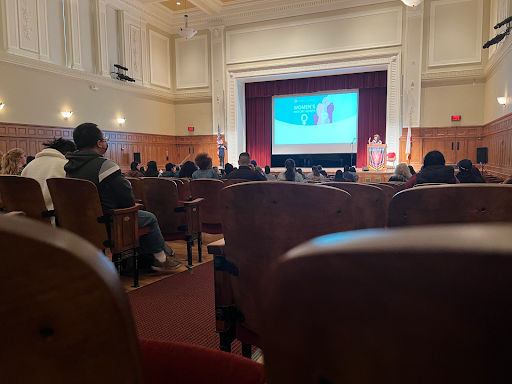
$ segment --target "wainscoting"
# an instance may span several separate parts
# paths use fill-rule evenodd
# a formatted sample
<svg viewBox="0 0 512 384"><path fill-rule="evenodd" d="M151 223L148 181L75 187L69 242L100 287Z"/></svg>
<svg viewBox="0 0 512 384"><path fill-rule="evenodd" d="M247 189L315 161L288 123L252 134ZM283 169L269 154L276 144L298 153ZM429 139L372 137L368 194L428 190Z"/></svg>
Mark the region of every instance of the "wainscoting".
<svg viewBox="0 0 512 384"><path fill-rule="evenodd" d="M195 155L201 152L206 152L212 157L214 166L220 165L217 153L216 135L179 136L147 134L110 131L102 131L109 141L109 148L105 156L115 161L123 171L128 170L133 159L133 153L140 152L142 165L152 160L156 161L159 167L164 169L167 162L178 164L189 156L187 160L194 161ZM72 140L73 129L57 127L4 123L0 123L0 150L4 153L10 149L18 147L24 150L27 156L34 155L44 149L43 143L54 138L62 138Z"/></svg>

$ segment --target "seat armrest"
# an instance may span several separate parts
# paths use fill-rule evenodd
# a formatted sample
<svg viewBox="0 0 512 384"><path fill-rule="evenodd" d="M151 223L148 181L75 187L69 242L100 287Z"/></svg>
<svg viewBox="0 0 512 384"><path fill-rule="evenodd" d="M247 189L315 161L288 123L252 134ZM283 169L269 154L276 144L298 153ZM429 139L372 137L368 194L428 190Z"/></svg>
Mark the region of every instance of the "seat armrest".
<svg viewBox="0 0 512 384"><path fill-rule="evenodd" d="M133 206L128 208L118 209L113 209L109 210L109 213L114 216L118 215L122 215L134 212L136 212L142 209L144 205L140 204L136 204Z"/></svg>
<svg viewBox="0 0 512 384"><path fill-rule="evenodd" d="M141 204L136 204L135 206L122 209L113 209L109 211L112 216L112 221L110 225L111 231L111 237L112 245L111 249L114 254L136 248L139 246L138 226L138 211L143 208Z"/></svg>
<svg viewBox="0 0 512 384"><path fill-rule="evenodd" d="M219 240L212 243L208 244L207 248L209 254L218 255L225 255L225 242L224 238Z"/></svg>
<svg viewBox="0 0 512 384"><path fill-rule="evenodd" d="M186 220L186 226L187 228L186 235L193 235L201 232L200 207L200 205L204 202L204 198L199 198L192 201L184 201L183 204L185 210Z"/></svg>
<svg viewBox="0 0 512 384"><path fill-rule="evenodd" d="M190 201L183 201L184 206L192 206L196 205L198 206L204 202L204 198L197 198L197 199Z"/></svg>

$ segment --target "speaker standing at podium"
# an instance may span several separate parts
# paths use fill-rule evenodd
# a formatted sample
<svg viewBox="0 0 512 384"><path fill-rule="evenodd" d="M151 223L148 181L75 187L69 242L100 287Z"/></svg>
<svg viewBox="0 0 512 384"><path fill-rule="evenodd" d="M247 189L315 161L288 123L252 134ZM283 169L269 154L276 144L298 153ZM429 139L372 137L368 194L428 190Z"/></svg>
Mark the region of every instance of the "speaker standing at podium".
<svg viewBox="0 0 512 384"><path fill-rule="evenodd" d="M382 144L382 140L381 140L380 136L381 135L375 134L372 142L371 137L368 139L368 144Z"/></svg>

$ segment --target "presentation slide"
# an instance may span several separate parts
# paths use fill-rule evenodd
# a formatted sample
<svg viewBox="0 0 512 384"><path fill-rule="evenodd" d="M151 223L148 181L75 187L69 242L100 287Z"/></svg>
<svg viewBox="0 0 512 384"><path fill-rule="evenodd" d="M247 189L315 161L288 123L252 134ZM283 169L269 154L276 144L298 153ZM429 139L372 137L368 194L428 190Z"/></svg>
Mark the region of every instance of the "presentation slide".
<svg viewBox="0 0 512 384"><path fill-rule="evenodd" d="M358 91L349 91L316 94L306 94L290 96L273 97L273 132L272 155L332 153L351 153L353 143L354 154L357 150L358 110Z"/></svg>

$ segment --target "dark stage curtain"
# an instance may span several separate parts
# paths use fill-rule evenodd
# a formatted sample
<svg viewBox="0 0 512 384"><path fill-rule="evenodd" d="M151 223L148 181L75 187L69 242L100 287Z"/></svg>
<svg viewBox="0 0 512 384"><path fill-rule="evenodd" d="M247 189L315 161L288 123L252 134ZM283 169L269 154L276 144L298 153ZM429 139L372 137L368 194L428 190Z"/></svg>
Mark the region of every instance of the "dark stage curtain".
<svg viewBox="0 0 512 384"><path fill-rule="evenodd" d="M246 130L247 150L260 166L270 165L271 161L272 129L272 97L278 95L320 92L324 91L350 89L359 89L359 117L357 166L362 167L367 165L366 147L368 138L376 133L385 139L386 127L387 83L387 71L375 72L308 78L283 80L257 83L247 83L245 88L246 106Z"/></svg>

